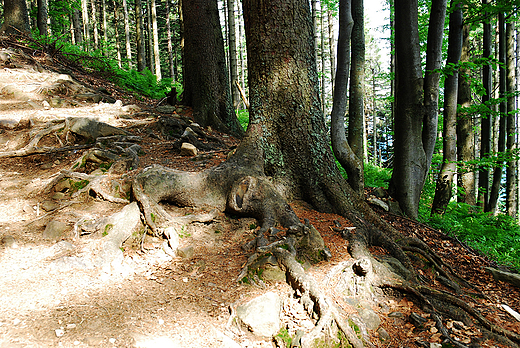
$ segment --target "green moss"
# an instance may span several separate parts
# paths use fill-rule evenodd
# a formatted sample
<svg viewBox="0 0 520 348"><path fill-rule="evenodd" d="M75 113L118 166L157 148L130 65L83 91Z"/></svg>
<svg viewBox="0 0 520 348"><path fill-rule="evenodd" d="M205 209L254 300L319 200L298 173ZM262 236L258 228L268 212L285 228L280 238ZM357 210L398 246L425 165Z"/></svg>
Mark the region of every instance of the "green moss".
<svg viewBox="0 0 520 348"><path fill-rule="evenodd" d="M89 184L89 182L88 180L84 180L76 181L70 180L71 190L74 192L81 190Z"/></svg>
<svg viewBox="0 0 520 348"><path fill-rule="evenodd" d="M107 236L109 232L113 227L113 225L111 224L107 224L106 226L105 224L104 232L103 230L102 236Z"/></svg>
<svg viewBox="0 0 520 348"><path fill-rule="evenodd" d="M293 340L288 331L286 328L282 328L275 337L277 337L283 341L286 347L291 347L292 341Z"/></svg>

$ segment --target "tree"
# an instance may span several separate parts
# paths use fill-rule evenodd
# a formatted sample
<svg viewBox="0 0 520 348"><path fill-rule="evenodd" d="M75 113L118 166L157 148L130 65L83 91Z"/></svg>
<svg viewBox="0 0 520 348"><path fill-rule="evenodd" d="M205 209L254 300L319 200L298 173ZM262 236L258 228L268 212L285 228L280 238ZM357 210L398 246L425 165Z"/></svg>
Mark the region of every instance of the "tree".
<svg viewBox="0 0 520 348"><path fill-rule="evenodd" d="M389 190L407 216L416 219L418 215L419 200L431 162L437 134L439 74L442 42L447 3L446 0L436 0L432 1L426 53L426 73L423 79L419 42L418 19L418 5L416 0L395 0L395 45L396 73L394 145L394 165Z"/></svg>
<svg viewBox="0 0 520 348"><path fill-rule="evenodd" d="M125 25L125 40L126 54L126 58L128 62L129 68L132 68L133 64L132 59L132 54L130 36L130 28L129 23L130 23L128 7L127 2L127 0L123 0L124 21Z"/></svg>
<svg viewBox="0 0 520 348"><path fill-rule="evenodd" d="M81 45L83 42L83 35L81 19L81 13L79 9L74 8L72 16L73 30L73 42L77 45Z"/></svg>
<svg viewBox="0 0 520 348"><path fill-rule="evenodd" d="M236 37L235 16L235 4L234 0L227 0L227 7L228 11L227 15L228 21L228 36L229 58L230 81L232 104L234 109L237 109L240 99L239 92L237 88L235 88L235 84L238 80L237 59Z"/></svg>
<svg viewBox="0 0 520 348"><path fill-rule="evenodd" d="M30 31L29 20L26 2L25 0L12 0L8 1L4 1L4 7L3 11L4 21L0 29L0 33L11 34L26 34L30 35Z"/></svg>
<svg viewBox="0 0 520 348"><path fill-rule="evenodd" d="M160 58L159 45L159 35L157 21L156 0L151 0L151 18L152 22L153 42L153 51L155 70L155 74L157 78L157 81L160 81L162 79L161 68Z"/></svg>
<svg viewBox="0 0 520 348"><path fill-rule="evenodd" d="M514 53L513 23L509 22L506 25L505 37L506 41L506 75L507 113L506 117L507 123L507 135L506 144L509 157L506 169L506 211L509 216L515 217L517 213L517 207L518 201L516 193L518 180L516 155L517 149L516 139L517 135L517 121L515 107L515 76Z"/></svg>
<svg viewBox="0 0 520 348"><path fill-rule="evenodd" d="M469 164L475 159L474 121L473 116L469 109L472 101L470 79L471 78L469 69L462 69L459 74L458 101L460 108L457 114L457 156L459 168L458 183L460 190L458 196L458 201L474 206L476 205L476 197L475 188L476 190L475 171ZM470 61L470 27L467 23L463 25L463 38L460 62L466 63Z"/></svg>
<svg viewBox="0 0 520 348"><path fill-rule="evenodd" d="M116 50L116 54L119 68L122 68L122 57L121 52L120 37L118 25L120 21L120 11L119 4L115 1L117 0L112 0L112 2L114 10L114 22L113 22L115 38Z"/></svg>
<svg viewBox="0 0 520 348"><path fill-rule="evenodd" d="M459 4L457 4L452 0L451 4L454 8L449 17L449 35L447 65L447 76L445 80L443 130L443 159L438 176L432 208L432 214L444 214L452 195L452 185L456 171L457 149L457 132L456 134L458 95L458 64L460 59L462 48L462 34L463 20L462 11Z"/></svg>
<svg viewBox="0 0 520 348"><path fill-rule="evenodd" d="M241 136L243 134L243 130L236 117L231 101L228 74L225 57L222 32L220 27L217 0L184 0L182 4L182 11L184 27L184 49L183 53L184 63L184 97L183 101L185 105L192 106L194 110L193 114L196 122L203 126L211 125L215 129Z"/></svg>
<svg viewBox="0 0 520 348"><path fill-rule="evenodd" d="M47 1L45 0L37 0L37 8L38 6L37 15L37 25L40 35L45 36L47 36L47 28L48 12Z"/></svg>
<svg viewBox="0 0 520 348"><path fill-rule="evenodd" d="M434 290L418 278L411 262L404 250L419 254L434 265L436 270L451 283L458 280L452 269L443 266L440 258L432 254L426 243L414 238L406 238L381 220L346 182L335 164L320 103L319 86L310 8L308 0L245 0L243 4L248 56L250 99L250 123L239 145L226 161L213 168L196 173L180 171L157 166L147 168L136 176L132 185L133 195L141 206L146 223L156 233L164 233L167 237L176 230L166 224L174 219L158 205L159 201L167 201L180 205L225 211L239 215L256 217L260 225L255 238L244 246L253 252L238 279L247 278L260 258L274 256L285 271L289 283L308 299L307 303L319 317L316 327L300 339L301 347L309 347L324 329L336 324L353 347L360 348L364 346L337 305L295 259L296 257L314 262L329 258L330 254L318 232L308 221L301 223L287 200L299 197L321 212L333 212L347 217L357 227L353 233L346 229L341 232L349 241L349 253L370 271L374 260L367 249L367 245L376 245L384 248L411 272L396 283L391 283L393 276L386 277L382 282L369 285L391 287L410 293L429 310L434 320L442 325L443 319L440 313L451 313L458 306L476 318L487 328L519 342L519 335L493 325L474 308L464 301L454 295ZM341 22L351 26L349 19L350 0L340 0L340 35L344 34ZM340 85L339 75L343 73L343 87L348 72L343 63L349 59L344 53L338 60L336 86ZM199 16L205 12L200 3L189 3L198 10ZM339 40L337 50L343 51L348 40ZM285 235L279 236L277 227L285 228ZM456 342L446 330L449 342ZM387 268L382 262L378 271ZM438 302L442 312L436 308ZM349 262L347 268L354 268Z"/></svg>
<svg viewBox="0 0 520 348"><path fill-rule="evenodd" d="M142 0L136 0L135 3L136 30L137 57L137 71L143 71L146 67L146 62L145 41L144 34L143 13Z"/></svg>

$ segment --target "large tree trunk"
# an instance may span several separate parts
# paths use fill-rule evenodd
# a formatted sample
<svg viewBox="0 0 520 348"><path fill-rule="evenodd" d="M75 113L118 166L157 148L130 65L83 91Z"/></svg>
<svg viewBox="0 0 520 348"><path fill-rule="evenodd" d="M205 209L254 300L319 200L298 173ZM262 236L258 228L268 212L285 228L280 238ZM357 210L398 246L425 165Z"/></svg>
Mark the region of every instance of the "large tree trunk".
<svg viewBox="0 0 520 348"><path fill-rule="evenodd" d="M118 27L118 25L120 21L120 14L119 10L120 10L119 6L116 0L112 0L112 2L114 10L114 21L113 23L115 36L116 52L118 64L119 68L122 68L122 57L121 52L120 35Z"/></svg>
<svg viewBox="0 0 520 348"><path fill-rule="evenodd" d="M451 66L454 71L449 71L445 81L444 106L443 131L443 160L438 176L432 208L432 214L444 214L452 195L452 188L454 177L456 170L457 141L456 136L458 82L459 72L456 66L459 62L462 49L462 27L463 23L462 11L459 5L455 5L456 7L450 15L449 30L449 36L447 64L448 68Z"/></svg>
<svg viewBox="0 0 520 348"><path fill-rule="evenodd" d="M231 101L228 75L225 58L222 33L220 26L217 4L217 0L184 0L182 6L184 25L184 49L183 53L184 63L184 105L192 106L194 110L193 114L196 121L202 126L211 126L218 130L240 136L244 133L236 117Z"/></svg>
<svg viewBox="0 0 520 348"><path fill-rule="evenodd" d="M172 82L176 82L175 66L174 61L173 53L172 36L171 26L170 9L170 1L168 0L166 2L166 25L167 41L168 59L169 65L170 77L172 80Z"/></svg>
<svg viewBox="0 0 520 348"><path fill-rule="evenodd" d="M476 186L475 170L470 164L475 158L474 120L473 115L469 110L472 102L470 79L470 69L464 69L459 73L458 102L460 106L460 111L457 116L457 157L459 162L458 185L460 189L458 196L458 201L474 206L476 205ZM463 42L461 54L461 62L469 62L470 36L470 27L468 23L463 26Z"/></svg>
<svg viewBox="0 0 520 348"><path fill-rule="evenodd" d="M30 35L30 30L29 19L26 1L24 0L12 0L8 1L4 1L4 5L3 12L4 21L0 29L0 33L11 34L25 34Z"/></svg>
<svg viewBox="0 0 520 348"><path fill-rule="evenodd" d="M76 45L81 45L83 41L82 27L81 18L81 13L79 9L74 9L73 12L72 17L73 27L74 37L74 41Z"/></svg>
<svg viewBox="0 0 520 348"><path fill-rule="evenodd" d="M411 218L417 219L420 196L431 162L436 137L438 112L438 93L439 73L437 72L440 67L442 40L446 7L446 0L433 1L428 34L426 65L426 76L423 83L423 77L420 54L418 27L418 5L416 0L395 0L395 42L396 78L394 134L394 167L389 189L393 197L397 199L403 212Z"/></svg>

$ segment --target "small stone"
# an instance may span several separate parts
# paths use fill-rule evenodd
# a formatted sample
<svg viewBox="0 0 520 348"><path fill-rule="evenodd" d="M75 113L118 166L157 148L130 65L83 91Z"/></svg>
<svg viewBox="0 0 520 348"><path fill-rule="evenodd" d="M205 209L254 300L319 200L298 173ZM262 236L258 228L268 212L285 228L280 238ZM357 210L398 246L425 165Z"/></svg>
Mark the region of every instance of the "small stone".
<svg viewBox="0 0 520 348"><path fill-rule="evenodd" d="M64 179L60 181L54 186L54 191L57 192L63 192L71 188L71 184L70 180L66 179Z"/></svg>
<svg viewBox="0 0 520 348"><path fill-rule="evenodd" d="M196 156L198 152L196 147L190 143L182 143L181 148L180 155L183 156Z"/></svg>
<svg viewBox="0 0 520 348"><path fill-rule="evenodd" d="M21 321L21 320L17 318L13 320L13 324L14 326L18 325Z"/></svg>
<svg viewBox="0 0 520 348"><path fill-rule="evenodd" d="M91 336L89 337L85 337L83 340L84 343L88 345L94 346L102 344L104 338L95 336Z"/></svg>
<svg viewBox="0 0 520 348"><path fill-rule="evenodd" d="M60 205L53 201L47 200L45 201L43 201L40 206L44 211L51 211L56 209L60 207Z"/></svg>
<svg viewBox="0 0 520 348"><path fill-rule="evenodd" d="M430 342L430 348L442 348L442 344L438 343L436 343L432 342L431 344Z"/></svg>
<svg viewBox="0 0 520 348"><path fill-rule="evenodd" d="M65 233L68 230L69 226L65 223L60 221L52 220L47 224L45 229L43 233L43 237L48 240L55 241L59 240Z"/></svg>
<svg viewBox="0 0 520 348"><path fill-rule="evenodd" d="M72 323L73 324L67 324L66 328L68 329L72 329L76 328L76 324Z"/></svg>
<svg viewBox="0 0 520 348"><path fill-rule="evenodd" d="M63 329L57 329L56 328L55 333L57 337L62 337L65 333Z"/></svg>
<svg viewBox="0 0 520 348"><path fill-rule="evenodd" d="M177 249L177 255L183 258L188 259L192 257L194 253L194 249L193 246L189 246L185 247Z"/></svg>
<svg viewBox="0 0 520 348"><path fill-rule="evenodd" d="M67 196L64 193L60 192L55 192L52 196L51 198L55 200L62 200Z"/></svg>
<svg viewBox="0 0 520 348"><path fill-rule="evenodd" d="M388 314L388 317L399 318L403 318L404 316L405 315L401 312L395 311L396 312L392 312Z"/></svg>
<svg viewBox="0 0 520 348"><path fill-rule="evenodd" d="M380 341L384 342L390 339L390 335L389 334L385 329L381 327L377 331Z"/></svg>
<svg viewBox="0 0 520 348"><path fill-rule="evenodd" d="M279 295L273 292L268 292L263 295L256 298L243 305L237 307L236 313L241 322L247 327L256 335L266 337L272 337L277 334L281 326L280 314L282 301Z"/></svg>
<svg viewBox="0 0 520 348"><path fill-rule="evenodd" d="M0 240L0 246L3 246L7 248L17 248L18 246L14 237L7 235L5 236L3 236Z"/></svg>
<svg viewBox="0 0 520 348"><path fill-rule="evenodd" d="M110 338L109 341L111 344L115 344L116 340L115 338Z"/></svg>

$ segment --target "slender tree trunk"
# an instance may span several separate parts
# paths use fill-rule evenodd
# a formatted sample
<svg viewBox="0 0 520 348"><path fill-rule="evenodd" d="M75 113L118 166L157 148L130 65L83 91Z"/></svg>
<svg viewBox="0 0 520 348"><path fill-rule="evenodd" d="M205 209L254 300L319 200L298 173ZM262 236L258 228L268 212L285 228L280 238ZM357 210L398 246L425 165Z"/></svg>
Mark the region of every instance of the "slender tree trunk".
<svg viewBox="0 0 520 348"><path fill-rule="evenodd" d="M240 101L240 97L238 89L234 86L237 81L238 72L237 69L237 57L236 38L235 15L235 4L234 0L227 0L227 7L228 11L227 15L228 21L228 33L229 55L230 84L231 90L231 95L233 107L236 110Z"/></svg>
<svg viewBox="0 0 520 348"><path fill-rule="evenodd" d="M458 185L460 189L457 201L474 206L476 205L475 178L475 169L468 165L475 159L475 141L473 113L469 112L468 110L472 102L470 79L470 69L464 69L459 74L458 102L461 111L457 114L457 149L458 147L457 157L459 162ZM469 62L470 58L469 52L470 48L470 27L468 23L463 26L463 41L461 55L461 62Z"/></svg>
<svg viewBox="0 0 520 348"><path fill-rule="evenodd" d="M331 135L332 147L335 155L341 165L347 173L347 179L349 184L356 193L361 193L364 187L363 164L351 148L346 137L344 116L346 115L348 99L348 82L350 71L350 64L351 54L350 45L354 21L352 15L352 0L340 0L339 5L339 30L336 77L336 81L333 96L333 106L331 114Z"/></svg>
<svg viewBox="0 0 520 348"><path fill-rule="evenodd" d="M482 159L491 155L492 131L492 115L490 107L488 103L490 101L492 93L492 72L490 64L485 64L483 67L483 87L485 91L482 97L482 103L486 112L481 115L481 137L480 158ZM485 211L489 211L490 170L484 167L479 172L479 204ZM483 59L490 59L492 54L491 25L489 18L486 18L483 24ZM482 0L484 5L488 4L490 0Z"/></svg>
<svg viewBox="0 0 520 348"><path fill-rule="evenodd" d="M37 0L37 5L38 9L37 14L37 25L39 32L41 36L47 36L48 34L47 22L48 20L48 13L47 0Z"/></svg>
<svg viewBox="0 0 520 348"><path fill-rule="evenodd" d="M318 13L318 0L311 0L311 9L312 23L313 33L314 43L315 57L315 61L318 62L318 46L319 48L318 25L317 19Z"/></svg>
<svg viewBox="0 0 520 348"><path fill-rule="evenodd" d="M94 49L97 50L99 49L99 39L98 22L97 9L97 5L95 0L91 0L91 9L92 19L91 21L93 29L94 41Z"/></svg>
<svg viewBox="0 0 520 348"><path fill-rule="evenodd" d="M102 46L104 55L108 55L108 51L107 46L108 42L107 19L107 15L106 0L102 0L102 16L103 20L102 24L103 36L103 41Z"/></svg>
<svg viewBox="0 0 520 348"><path fill-rule="evenodd" d="M74 43L77 45L81 45L83 41L81 17L81 11L78 9L74 9L73 12L72 16L72 20L74 39Z"/></svg>
<svg viewBox="0 0 520 348"><path fill-rule="evenodd" d="M166 23L167 41L168 59L170 72L170 76L172 80L172 82L176 82L175 66L174 61L173 53L172 36L171 26L170 9L170 0L166 0Z"/></svg>
<svg viewBox="0 0 520 348"><path fill-rule="evenodd" d="M133 65L132 56L131 44L130 35L130 21L127 0L123 0L124 21L125 25L125 40L126 56L126 60L127 58L129 68L132 69Z"/></svg>
<svg viewBox="0 0 520 348"><path fill-rule="evenodd" d="M325 115L326 105L326 69L325 64L326 66L325 47L325 35L324 10L323 3L320 3L320 44L321 71L321 100L322 110Z"/></svg>
<svg viewBox="0 0 520 348"><path fill-rule="evenodd" d="M328 9L327 11L328 23L328 28L329 48L330 68L331 74L330 72L331 90L334 91L335 68L336 67L335 56L335 38L334 23L334 19L332 11Z"/></svg>
<svg viewBox="0 0 520 348"><path fill-rule="evenodd" d="M505 100L506 94L506 70L505 66L506 62L505 24L505 16L503 12L499 12L499 28L498 32L499 38L499 62L503 64L499 67L499 99L501 97L499 119L498 144L497 153L504 153L506 148L507 114L507 104ZM489 205L487 211L495 213L500 192L503 170L503 161L499 159L495 164L495 168L493 174L493 179L489 196Z"/></svg>
<svg viewBox="0 0 520 348"><path fill-rule="evenodd" d="M506 43L506 59L507 69L506 83L507 105L507 115L505 115L507 119L507 149L508 155L512 157L507 161L506 172L507 183L506 184L506 208L508 216L516 217L517 211L517 199L516 194L517 178L517 161L514 157L517 150L516 135L517 137L515 102L515 77L514 46L515 46L513 34L513 23L508 22L506 25L505 35Z"/></svg>
<svg viewBox="0 0 520 348"><path fill-rule="evenodd" d="M153 32L151 16L151 11L150 0L145 0L146 6L146 21L145 26L146 30L144 30L144 36L147 37L145 48L146 56L148 58L147 65L152 73L156 75L155 66L155 61L153 47L154 46L153 39Z"/></svg>
<svg viewBox="0 0 520 348"><path fill-rule="evenodd" d="M372 70L372 110L373 132L372 136L373 148L373 164L377 166L378 164L378 157L377 134L377 119L376 96L376 70L374 67Z"/></svg>
<svg viewBox="0 0 520 348"><path fill-rule="evenodd" d="M364 98L365 56L364 18L363 0L352 0L352 15L354 22L352 33L352 43L350 79L349 114L348 137L349 144L352 150L361 161L364 162L364 151L365 147L364 136L365 132L364 111Z"/></svg>
<svg viewBox="0 0 520 348"><path fill-rule="evenodd" d="M459 62L462 49L462 30L463 20L462 11L459 5L455 5L456 9L450 14L449 29L449 36L447 66L452 66L454 70L448 74L445 80L444 107L443 130L443 159L437 181L431 213L441 215L445 212L452 195L452 186L456 170L457 140L456 132L457 116L458 79L459 75L458 68L454 68ZM450 3L454 6L454 0Z"/></svg>
<svg viewBox="0 0 520 348"><path fill-rule="evenodd" d="M159 42L159 37L157 19L156 5L156 1L160 3L160 0L151 0L151 9L152 23L153 39L154 45L153 45L155 68L155 73L158 81L162 80L161 67L160 59ZM165 0L168 1L170 0Z"/></svg>
<svg viewBox="0 0 520 348"><path fill-rule="evenodd" d="M114 9L114 23L113 21L115 35L116 51L118 64L119 68L122 68L122 56L121 51L120 36L119 32L118 25L120 22L120 10L118 2L116 0L112 0L113 5Z"/></svg>
<svg viewBox="0 0 520 348"><path fill-rule="evenodd" d="M146 61L145 43L143 21L143 15L142 0L135 0L135 5L136 27L136 33L137 55L137 67L138 71L144 71L146 67Z"/></svg>

